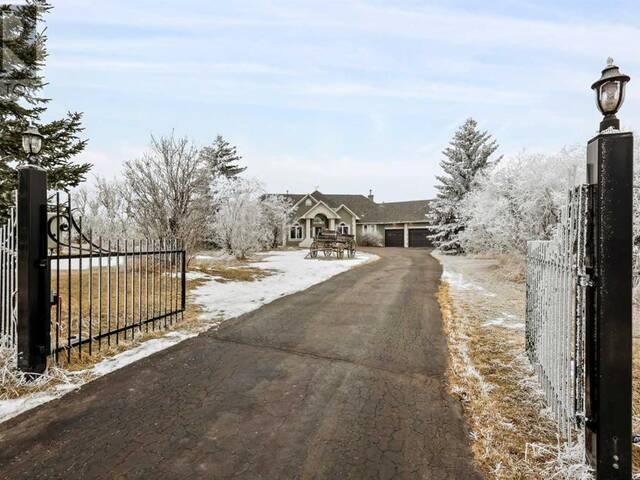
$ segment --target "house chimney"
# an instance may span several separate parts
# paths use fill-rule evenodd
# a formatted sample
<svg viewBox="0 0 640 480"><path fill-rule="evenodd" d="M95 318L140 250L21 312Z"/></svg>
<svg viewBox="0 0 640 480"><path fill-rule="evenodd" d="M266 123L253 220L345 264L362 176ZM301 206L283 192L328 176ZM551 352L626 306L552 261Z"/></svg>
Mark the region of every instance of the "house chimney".
<svg viewBox="0 0 640 480"><path fill-rule="evenodd" d="M374 200L374 196L372 192L372 189L369 190L368 199L373 202Z"/></svg>

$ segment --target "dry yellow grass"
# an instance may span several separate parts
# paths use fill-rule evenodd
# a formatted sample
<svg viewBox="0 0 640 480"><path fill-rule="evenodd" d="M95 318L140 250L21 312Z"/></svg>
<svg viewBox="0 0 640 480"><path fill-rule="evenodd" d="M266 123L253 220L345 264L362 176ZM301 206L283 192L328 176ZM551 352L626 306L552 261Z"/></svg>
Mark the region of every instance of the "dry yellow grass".
<svg viewBox="0 0 640 480"><path fill-rule="evenodd" d="M268 270L251 267L230 267L211 264L200 266L197 270L207 274L213 276L217 282L224 283L232 281L254 281L271 275L273 272Z"/></svg>
<svg viewBox="0 0 640 480"><path fill-rule="evenodd" d="M640 433L640 338L634 338L633 347L633 416L634 414L633 431L636 433ZM640 446L634 446L633 459L634 472L640 472Z"/></svg>
<svg viewBox="0 0 640 480"><path fill-rule="evenodd" d="M58 307L52 307L51 314L52 322L51 341L52 351L58 347L64 347L71 340L72 345L80 339L85 340L120 328L131 327L117 334L84 344L79 348L75 347L67 352L61 351L57 358L59 362L63 360L72 364L81 359L84 355L93 354L98 350L114 348L121 342L132 340L137 336L149 334L158 329L165 329L182 318L182 314L171 315L146 324L146 320L181 310L181 288L180 279L176 272L176 267L162 274L141 269L132 270L132 261L128 261L126 270L122 264L117 272L115 268L100 271L94 267L91 273L86 269L81 272L77 270L52 272L52 291L57 292L58 298Z"/></svg>
<svg viewBox="0 0 640 480"><path fill-rule="evenodd" d="M486 329L480 332L480 319L473 313L475 309L452 302L447 284L443 282L437 294L442 311L445 330L448 338L450 357L449 380L450 392L460 398L472 435L472 449L477 464L487 479L522 480L539 480L552 473L557 456L557 443L556 426L552 420L541 415L540 411L544 408L543 401L532 378L532 373L523 354L524 344L520 336L511 334L508 329L492 328L489 334Z"/></svg>
<svg viewBox="0 0 640 480"><path fill-rule="evenodd" d="M473 432L473 449L477 462L487 478L522 479L541 479L558 470L556 425L553 421L539 413L544 406L543 399L537 391L537 384L524 353L524 338L521 331L498 328L480 327L487 317L477 303L477 298L470 298L469 304L460 298L452 300L447 283L443 283L438 294L450 348L450 370L449 374L451 391L462 400L467 418ZM634 432L640 432L640 339L636 336L633 342L633 398ZM640 472L640 448L633 447L634 472ZM507 278L500 270L501 261L494 269L498 277ZM546 447L533 450L527 448L527 444L538 444ZM497 298L489 298L485 301L494 302Z"/></svg>

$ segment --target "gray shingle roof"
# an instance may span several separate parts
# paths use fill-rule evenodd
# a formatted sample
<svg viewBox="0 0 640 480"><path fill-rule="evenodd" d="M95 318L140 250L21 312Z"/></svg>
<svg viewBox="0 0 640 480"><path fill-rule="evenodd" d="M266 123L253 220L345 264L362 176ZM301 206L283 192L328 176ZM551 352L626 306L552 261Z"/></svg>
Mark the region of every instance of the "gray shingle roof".
<svg viewBox="0 0 640 480"><path fill-rule="evenodd" d="M430 200L423 200L399 202L379 203L374 202L364 195L342 194L324 194L318 191L315 191L310 195L319 201L323 201L332 208L336 209L343 204L358 215L362 223L372 222L373 223L394 223L426 221L426 216ZM282 194L282 196L289 198L294 204L305 196L305 194ZM296 213L303 214L309 207L301 206Z"/></svg>
<svg viewBox="0 0 640 480"><path fill-rule="evenodd" d="M404 222L427 221L426 217L429 201L427 200L420 200L416 201L393 202L377 204L377 208L362 221L369 222L399 223Z"/></svg>

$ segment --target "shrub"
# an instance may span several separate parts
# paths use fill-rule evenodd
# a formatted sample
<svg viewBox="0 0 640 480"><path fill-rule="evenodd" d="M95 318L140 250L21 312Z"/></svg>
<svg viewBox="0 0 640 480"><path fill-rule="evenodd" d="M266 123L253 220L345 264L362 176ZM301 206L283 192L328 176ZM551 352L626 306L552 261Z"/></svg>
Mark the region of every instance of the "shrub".
<svg viewBox="0 0 640 480"><path fill-rule="evenodd" d="M383 238L381 234L377 232L368 232L361 235L358 239L358 244L362 246L382 247L384 245Z"/></svg>

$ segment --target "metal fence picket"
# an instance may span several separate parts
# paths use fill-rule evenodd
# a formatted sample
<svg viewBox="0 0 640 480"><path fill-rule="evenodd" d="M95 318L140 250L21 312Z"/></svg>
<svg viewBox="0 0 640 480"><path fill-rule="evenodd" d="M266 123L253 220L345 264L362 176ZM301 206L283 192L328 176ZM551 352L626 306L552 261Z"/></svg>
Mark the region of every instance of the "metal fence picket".
<svg viewBox="0 0 640 480"><path fill-rule="evenodd" d="M584 416L584 308L585 249L589 195L589 186L583 185L569 192L567 205L562 209L560 221L552 239L547 241L529 241L527 249L526 351L538 377L547 402L564 437L570 439L577 420Z"/></svg>

